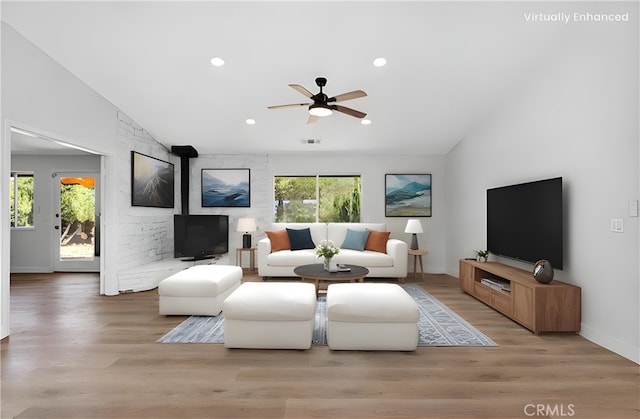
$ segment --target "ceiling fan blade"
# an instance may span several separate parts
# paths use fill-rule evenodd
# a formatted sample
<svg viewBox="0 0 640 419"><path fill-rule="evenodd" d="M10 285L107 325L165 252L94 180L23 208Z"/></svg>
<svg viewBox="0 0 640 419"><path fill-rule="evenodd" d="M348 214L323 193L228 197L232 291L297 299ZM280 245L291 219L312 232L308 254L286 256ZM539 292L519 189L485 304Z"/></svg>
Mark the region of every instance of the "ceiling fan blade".
<svg viewBox="0 0 640 419"><path fill-rule="evenodd" d="M307 107L311 105L310 103L297 103L299 104L295 104L277 105L269 106L266 108L271 109L287 108L292 107Z"/></svg>
<svg viewBox="0 0 640 419"><path fill-rule="evenodd" d="M300 85L296 84L289 84L289 86L303 95L308 98L312 98L313 94L307 90L307 89Z"/></svg>
<svg viewBox="0 0 640 419"><path fill-rule="evenodd" d="M307 123L308 124L310 124L316 122L319 118L318 116L314 115L310 115L308 120Z"/></svg>
<svg viewBox="0 0 640 419"><path fill-rule="evenodd" d="M361 90L358 90L354 91L338 95L328 99L328 102L338 102L355 99L358 98L367 96L366 92L365 92Z"/></svg>
<svg viewBox="0 0 640 419"><path fill-rule="evenodd" d="M366 117L367 114L350 108L339 105L331 105L331 109L344 113L357 118L362 118Z"/></svg>

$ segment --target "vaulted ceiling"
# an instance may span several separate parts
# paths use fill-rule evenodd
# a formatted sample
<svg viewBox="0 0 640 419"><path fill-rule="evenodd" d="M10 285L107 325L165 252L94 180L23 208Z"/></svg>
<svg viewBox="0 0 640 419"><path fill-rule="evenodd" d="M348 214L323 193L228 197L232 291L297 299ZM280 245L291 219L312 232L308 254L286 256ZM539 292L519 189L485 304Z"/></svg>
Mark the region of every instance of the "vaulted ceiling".
<svg viewBox="0 0 640 419"><path fill-rule="evenodd" d="M479 2L363 1L232 2L212 1L186 2L2 2L2 19L148 131L164 145L191 144L201 153L266 153L308 151L445 154L491 113L501 100L515 91L547 57L550 47L564 35L563 26L528 22L524 14L554 7L540 3ZM330 96L358 89L365 90L369 96L340 103L366 113L371 125L361 125L361 120L338 112L309 125L306 107L267 110L269 105L307 102L307 98L287 85L296 82L316 94L315 78L320 75L329 79L324 91ZM215 67L209 62L213 56L224 58L225 66ZM377 56L388 60L383 68L372 65ZM309 139L320 139L320 144L304 144ZM255 119L255 125L247 125L246 119Z"/></svg>

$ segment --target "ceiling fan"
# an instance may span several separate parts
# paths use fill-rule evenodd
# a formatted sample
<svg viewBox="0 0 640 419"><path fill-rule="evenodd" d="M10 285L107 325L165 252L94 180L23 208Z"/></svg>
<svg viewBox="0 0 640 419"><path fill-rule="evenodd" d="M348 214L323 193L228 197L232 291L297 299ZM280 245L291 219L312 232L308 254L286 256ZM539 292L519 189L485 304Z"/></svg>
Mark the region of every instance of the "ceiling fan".
<svg viewBox="0 0 640 419"><path fill-rule="evenodd" d="M315 95L302 86L297 84L288 84L292 88L313 101L313 103L302 103L268 106L268 109L275 109L291 107L308 107L310 116L307 123L315 123L320 117L331 115L334 110L358 118L364 118L367 114L344 106L333 104L335 103L367 96L366 92L361 90L357 90L331 97L328 97L323 91L323 87L327 84L327 79L323 77L319 77L314 80L321 91Z"/></svg>

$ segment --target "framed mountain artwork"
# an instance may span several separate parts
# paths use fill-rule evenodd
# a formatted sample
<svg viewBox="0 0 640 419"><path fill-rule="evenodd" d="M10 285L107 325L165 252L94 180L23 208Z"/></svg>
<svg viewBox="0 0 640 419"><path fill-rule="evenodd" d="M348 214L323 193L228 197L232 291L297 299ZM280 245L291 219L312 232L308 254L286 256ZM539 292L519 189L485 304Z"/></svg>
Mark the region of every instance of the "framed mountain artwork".
<svg viewBox="0 0 640 419"><path fill-rule="evenodd" d="M432 179L431 174L385 174L385 217L428 217L432 216Z"/></svg>

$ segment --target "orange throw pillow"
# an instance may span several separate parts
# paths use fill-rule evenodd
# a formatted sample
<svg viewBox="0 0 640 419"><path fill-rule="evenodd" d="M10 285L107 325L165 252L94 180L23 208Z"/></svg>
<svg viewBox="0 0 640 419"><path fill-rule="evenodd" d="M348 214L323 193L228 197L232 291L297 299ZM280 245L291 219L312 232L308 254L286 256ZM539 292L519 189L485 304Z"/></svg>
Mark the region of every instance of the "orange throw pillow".
<svg viewBox="0 0 640 419"><path fill-rule="evenodd" d="M284 229L277 231L266 231L266 236L270 239L271 243L271 252L274 252L282 250L290 250L291 247L287 231Z"/></svg>
<svg viewBox="0 0 640 419"><path fill-rule="evenodd" d="M365 250L369 250L378 252L382 253L386 253L386 245L390 235L390 232L385 232L370 230L370 233L365 245Z"/></svg>

